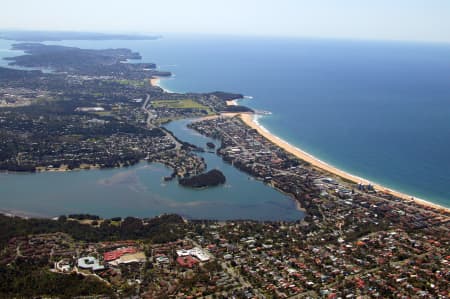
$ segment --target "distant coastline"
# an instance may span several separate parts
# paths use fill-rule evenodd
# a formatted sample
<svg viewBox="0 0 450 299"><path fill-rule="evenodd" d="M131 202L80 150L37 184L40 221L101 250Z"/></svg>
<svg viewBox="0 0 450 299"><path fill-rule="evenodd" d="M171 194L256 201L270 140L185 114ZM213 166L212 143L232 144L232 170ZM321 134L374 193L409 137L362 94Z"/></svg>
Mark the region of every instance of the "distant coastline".
<svg viewBox="0 0 450 299"><path fill-rule="evenodd" d="M27 211L25 211L14 209L5 209L1 208L0 210L0 214L9 217L17 217L25 219L38 218L47 219L51 219L53 218L47 215L35 213Z"/></svg>
<svg viewBox="0 0 450 299"><path fill-rule="evenodd" d="M153 35L131 34L112 34L89 32L60 31L46 31L24 30L2 30L0 33L0 39L22 42L24 41L29 42L59 41L68 40L91 40L95 41L110 40L155 40L163 37L160 35Z"/></svg>
<svg viewBox="0 0 450 299"><path fill-rule="evenodd" d="M355 183L370 184L378 191L387 193L408 201L413 201L423 206L446 211L444 212L450 213L450 208L410 195L400 192L372 182L368 180L344 171L321 160L301 149L292 145L286 141L277 136L272 133L259 123L257 119L258 115L256 114L247 113L245 114L239 114L239 116L246 125L258 131L258 133L275 144L288 152L318 168Z"/></svg>

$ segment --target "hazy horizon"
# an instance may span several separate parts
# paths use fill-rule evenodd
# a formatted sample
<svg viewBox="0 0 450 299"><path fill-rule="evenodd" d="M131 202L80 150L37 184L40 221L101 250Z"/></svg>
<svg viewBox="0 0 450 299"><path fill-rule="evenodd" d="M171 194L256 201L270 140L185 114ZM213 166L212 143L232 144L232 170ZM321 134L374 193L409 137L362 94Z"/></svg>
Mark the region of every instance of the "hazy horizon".
<svg viewBox="0 0 450 299"><path fill-rule="evenodd" d="M341 1L326 0L308 1L281 0L276 3L268 0L254 1L256 0L242 1L235 0L223 1L194 0L188 2L179 0L157 1L129 0L124 7L124 2L100 0L96 1L79 0L75 3L51 0L35 1L18 0L4 3L0 12L0 29L5 30L59 31L153 34L194 34L318 38L381 40L412 41L450 43L450 1L438 0L432 2L421 0L400 0L395 2L386 0L372 1L349 0Z"/></svg>
<svg viewBox="0 0 450 299"><path fill-rule="evenodd" d="M150 36L159 38L163 38L172 36L183 37L212 37L210 38L218 37L255 38L279 39L308 40L330 40L356 42L383 42L425 44L450 45L450 41L421 40L405 39L374 38L352 37L341 37L319 36L300 36L290 35L292 36L284 35L264 35L247 33L245 34L221 33L184 32L147 32L125 31L87 30L40 30L28 29L6 28L0 28L0 32L18 32L41 33L49 32L50 33L80 33L95 34L118 35L143 36L148 37ZM71 38L71 40L78 40L80 39L75 39Z"/></svg>

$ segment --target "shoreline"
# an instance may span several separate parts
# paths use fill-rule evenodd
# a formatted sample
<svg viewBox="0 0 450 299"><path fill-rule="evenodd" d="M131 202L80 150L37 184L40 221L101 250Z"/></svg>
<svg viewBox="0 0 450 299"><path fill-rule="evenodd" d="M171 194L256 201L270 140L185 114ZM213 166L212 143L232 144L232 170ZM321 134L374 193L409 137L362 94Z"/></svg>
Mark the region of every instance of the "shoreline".
<svg viewBox="0 0 450 299"><path fill-rule="evenodd" d="M149 82L151 86L155 86L160 87L160 78L158 77L151 76L153 77L150 80L149 78Z"/></svg>
<svg viewBox="0 0 450 299"><path fill-rule="evenodd" d="M450 213L450 208L434 203L397 191L391 189L381 185L373 183L368 180L346 172L323 161L297 147L296 147L272 133L260 124L256 118L257 114L243 113L239 114L239 116L242 121L248 126L255 130L264 137L281 148L292 154L298 158L307 162L313 166L335 175L342 178L356 183L371 184L377 191L386 193L400 198L404 200L411 201L423 206L443 211Z"/></svg>
<svg viewBox="0 0 450 299"><path fill-rule="evenodd" d="M161 88L164 92L169 93L174 93L174 92L161 86L161 77L153 76L149 80L150 85L153 86Z"/></svg>

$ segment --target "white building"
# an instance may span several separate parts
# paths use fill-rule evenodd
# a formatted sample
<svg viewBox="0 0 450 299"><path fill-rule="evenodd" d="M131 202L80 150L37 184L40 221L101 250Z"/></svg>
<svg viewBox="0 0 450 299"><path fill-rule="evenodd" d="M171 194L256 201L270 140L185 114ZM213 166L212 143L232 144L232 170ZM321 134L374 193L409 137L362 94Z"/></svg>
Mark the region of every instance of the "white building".
<svg viewBox="0 0 450 299"><path fill-rule="evenodd" d="M89 256L87 257L85 257L79 258L77 263L79 268L86 269L91 269L92 271L96 271L105 269L105 267L101 265L100 266L99 260L93 257Z"/></svg>
<svg viewBox="0 0 450 299"><path fill-rule="evenodd" d="M196 247L193 248L188 250L186 250L184 249L176 251L178 256L186 256L190 255L194 257L195 257L202 262L208 261L210 258L210 257L203 249Z"/></svg>

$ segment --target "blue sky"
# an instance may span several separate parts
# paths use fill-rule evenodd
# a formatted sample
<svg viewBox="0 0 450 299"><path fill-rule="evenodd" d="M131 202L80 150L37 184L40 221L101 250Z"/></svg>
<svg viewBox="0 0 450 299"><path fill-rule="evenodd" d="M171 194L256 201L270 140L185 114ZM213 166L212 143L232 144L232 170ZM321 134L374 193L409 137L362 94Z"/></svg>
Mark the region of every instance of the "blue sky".
<svg viewBox="0 0 450 299"><path fill-rule="evenodd" d="M404 40L450 42L450 0L292 0L158 0L78 0L74 1L58 0L8 0L1 4L0 19L0 29L69 30L121 32L160 33L176 32L284 36Z"/></svg>

